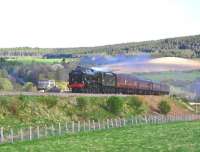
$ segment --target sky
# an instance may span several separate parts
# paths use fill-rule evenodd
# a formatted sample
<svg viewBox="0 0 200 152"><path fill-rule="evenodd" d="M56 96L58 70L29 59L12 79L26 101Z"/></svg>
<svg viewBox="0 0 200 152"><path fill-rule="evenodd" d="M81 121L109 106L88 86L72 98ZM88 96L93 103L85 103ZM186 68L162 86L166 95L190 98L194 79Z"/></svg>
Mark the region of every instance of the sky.
<svg viewBox="0 0 200 152"><path fill-rule="evenodd" d="M33 47L44 47L48 48L63 47L97 46L102 45L140 41L160 39L165 38L200 34L200 0L0 0L0 47L22 47L26 46Z"/></svg>

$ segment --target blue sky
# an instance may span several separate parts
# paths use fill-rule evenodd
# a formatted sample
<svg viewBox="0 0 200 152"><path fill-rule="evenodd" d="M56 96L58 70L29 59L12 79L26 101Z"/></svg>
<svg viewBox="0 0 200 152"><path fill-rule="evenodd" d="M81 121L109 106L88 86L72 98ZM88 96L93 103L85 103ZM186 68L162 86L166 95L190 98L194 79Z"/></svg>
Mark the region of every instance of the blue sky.
<svg viewBox="0 0 200 152"><path fill-rule="evenodd" d="M39 47L69 47L92 46L139 41L159 39L163 38L181 36L200 34L200 0L16 0L0 0L0 47L18 47L22 46Z"/></svg>

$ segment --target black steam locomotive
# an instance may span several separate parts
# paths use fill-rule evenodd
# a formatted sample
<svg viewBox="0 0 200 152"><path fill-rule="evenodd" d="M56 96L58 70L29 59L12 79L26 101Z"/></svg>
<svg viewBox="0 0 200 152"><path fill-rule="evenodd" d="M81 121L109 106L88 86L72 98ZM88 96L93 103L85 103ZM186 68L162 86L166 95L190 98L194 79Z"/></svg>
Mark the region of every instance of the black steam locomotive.
<svg viewBox="0 0 200 152"><path fill-rule="evenodd" d="M132 94L153 95L168 95L170 90L168 85L163 84L159 83L155 83L151 81L138 79L137 77L132 76L124 74L116 74L111 72L107 72L97 71L90 68L86 68L78 66L75 70L72 70L69 74L69 83L68 87L72 90L73 93L100 93L127 94Z"/></svg>

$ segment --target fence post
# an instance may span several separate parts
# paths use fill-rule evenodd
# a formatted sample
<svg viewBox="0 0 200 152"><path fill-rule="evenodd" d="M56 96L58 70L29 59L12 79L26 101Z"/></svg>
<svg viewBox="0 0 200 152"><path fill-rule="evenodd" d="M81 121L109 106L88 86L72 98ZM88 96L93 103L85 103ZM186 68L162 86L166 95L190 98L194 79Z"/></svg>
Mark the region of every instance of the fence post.
<svg viewBox="0 0 200 152"><path fill-rule="evenodd" d="M22 142L23 140L23 131L21 127L20 132L20 138Z"/></svg>
<svg viewBox="0 0 200 152"><path fill-rule="evenodd" d="M116 118L115 121L115 126L118 127L117 120Z"/></svg>
<svg viewBox="0 0 200 152"><path fill-rule="evenodd" d="M40 137L40 130L38 125L37 127L37 134L38 140Z"/></svg>
<svg viewBox="0 0 200 152"><path fill-rule="evenodd" d="M66 121L65 125L65 129L67 133L68 131L68 125Z"/></svg>
<svg viewBox="0 0 200 152"><path fill-rule="evenodd" d="M93 121L93 130L95 130L95 123L93 119L92 123Z"/></svg>
<svg viewBox="0 0 200 152"><path fill-rule="evenodd" d="M91 126L90 121L89 119L88 124L88 130L90 131Z"/></svg>
<svg viewBox="0 0 200 152"><path fill-rule="evenodd" d="M84 119L83 126L83 130L85 133L85 128L86 126L85 121Z"/></svg>
<svg viewBox="0 0 200 152"><path fill-rule="evenodd" d="M1 138L1 143L5 142L4 141L4 130L2 126L1 129L1 134L0 132Z"/></svg>
<svg viewBox="0 0 200 152"><path fill-rule="evenodd" d="M137 126L138 121L136 116L135 119L135 123Z"/></svg>
<svg viewBox="0 0 200 152"><path fill-rule="evenodd" d="M13 129L11 127L10 131L11 139L11 143L13 143Z"/></svg>
<svg viewBox="0 0 200 152"><path fill-rule="evenodd" d="M105 127L105 123L104 118L102 123L103 129L107 128Z"/></svg>
<svg viewBox="0 0 200 152"><path fill-rule="evenodd" d="M145 122L147 125L148 121L148 118L145 114Z"/></svg>
<svg viewBox="0 0 200 152"><path fill-rule="evenodd" d="M125 118L123 119L124 127L126 125L126 121Z"/></svg>
<svg viewBox="0 0 200 152"><path fill-rule="evenodd" d="M31 125L29 129L30 133L29 136L30 134L30 140L32 140L32 128Z"/></svg>
<svg viewBox="0 0 200 152"><path fill-rule="evenodd" d="M98 119L98 128L101 129L100 119L99 121Z"/></svg>
<svg viewBox="0 0 200 152"><path fill-rule="evenodd" d="M61 135L61 126L60 121L58 125L59 129L59 135Z"/></svg>
<svg viewBox="0 0 200 152"><path fill-rule="evenodd" d="M48 134L47 129L47 125L45 125L45 136L49 135Z"/></svg>
<svg viewBox="0 0 200 152"><path fill-rule="evenodd" d="M111 126L113 129L113 120L111 118Z"/></svg>
<svg viewBox="0 0 200 152"><path fill-rule="evenodd" d="M74 133L74 121L72 121L72 133Z"/></svg>
<svg viewBox="0 0 200 152"><path fill-rule="evenodd" d="M54 127L53 123L51 129L52 135L54 135Z"/></svg>
<svg viewBox="0 0 200 152"><path fill-rule="evenodd" d="M78 132L80 132L80 121L78 121Z"/></svg>
<svg viewBox="0 0 200 152"><path fill-rule="evenodd" d="M107 128L109 128L109 119L107 119Z"/></svg>

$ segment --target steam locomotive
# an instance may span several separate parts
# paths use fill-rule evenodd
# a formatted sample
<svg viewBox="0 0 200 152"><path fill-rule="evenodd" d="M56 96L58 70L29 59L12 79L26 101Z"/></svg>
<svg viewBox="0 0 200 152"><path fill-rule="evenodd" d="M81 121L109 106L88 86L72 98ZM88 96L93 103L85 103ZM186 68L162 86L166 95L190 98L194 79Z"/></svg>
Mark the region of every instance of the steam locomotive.
<svg viewBox="0 0 200 152"><path fill-rule="evenodd" d="M97 71L93 69L89 68L86 68L79 66L74 70L72 70L69 74L69 83L68 87L72 90L73 93L100 93L104 94L108 93L117 94L131 94L152 95L168 95L170 90L168 85L159 83L157 83L147 80L142 80L136 77L124 74L116 74L112 72L107 72Z"/></svg>

